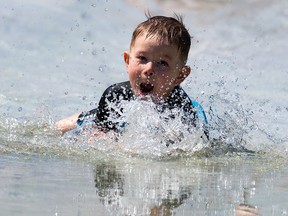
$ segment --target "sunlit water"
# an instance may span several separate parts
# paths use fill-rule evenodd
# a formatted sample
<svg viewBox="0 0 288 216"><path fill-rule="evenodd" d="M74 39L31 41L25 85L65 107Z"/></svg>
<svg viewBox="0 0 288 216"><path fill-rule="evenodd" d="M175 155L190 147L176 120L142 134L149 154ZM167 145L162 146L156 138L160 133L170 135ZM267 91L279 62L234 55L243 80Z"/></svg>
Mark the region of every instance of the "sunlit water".
<svg viewBox="0 0 288 216"><path fill-rule="evenodd" d="M0 3L0 147L0 201L1 215L234 215L239 204L253 205L262 215L286 215L288 210L287 159L288 140L287 55L288 7L286 1L153 1L31 1L2 1ZM165 115L159 116L147 101L137 101L126 105L128 111L124 118L129 122L120 137L110 132L106 137L91 139L90 131L85 130L76 135L74 130L61 138L53 128L54 121L75 113L94 108L106 87L113 83L127 80L122 53L128 49L132 31L138 23L145 19L144 12L148 7L153 14L172 15L173 11L184 14L184 22L194 38L188 63L192 69L190 77L183 83L183 87L190 96L202 104L208 117L211 142L201 140L201 130L195 129L195 133L188 134L178 117L168 122L160 121Z"/></svg>

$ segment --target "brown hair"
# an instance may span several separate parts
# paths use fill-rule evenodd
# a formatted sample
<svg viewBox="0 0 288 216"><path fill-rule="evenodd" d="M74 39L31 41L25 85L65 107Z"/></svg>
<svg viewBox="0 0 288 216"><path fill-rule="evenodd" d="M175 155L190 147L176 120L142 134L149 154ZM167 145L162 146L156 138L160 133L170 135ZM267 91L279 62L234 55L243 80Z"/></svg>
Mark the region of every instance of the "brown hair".
<svg viewBox="0 0 288 216"><path fill-rule="evenodd" d="M159 16L153 16L152 18L149 13L145 15L148 19L137 26L133 33L130 45L130 50L134 44L136 39L141 35L146 34L146 38L155 36L158 37L161 42L166 41L170 44L176 45L180 53L180 56L186 64L191 44L191 37L188 31L183 24L183 20L181 16L175 14L176 18L171 17Z"/></svg>

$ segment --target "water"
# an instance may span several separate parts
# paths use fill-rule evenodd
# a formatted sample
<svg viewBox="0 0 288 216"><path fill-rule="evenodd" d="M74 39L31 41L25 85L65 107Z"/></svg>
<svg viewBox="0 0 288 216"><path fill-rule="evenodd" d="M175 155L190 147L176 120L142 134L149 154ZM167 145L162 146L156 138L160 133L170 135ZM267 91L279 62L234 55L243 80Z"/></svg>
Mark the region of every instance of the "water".
<svg viewBox="0 0 288 216"><path fill-rule="evenodd" d="M287 215L287 148L288 109L287 86L288 75L287 54L288 6L285 0L221 1L87 1L33 1L0 1L0 124L0 183L1 215L195 215L233 215L240 204L252 205L263 215ZM142 107L149 116L148 120L139 109L129 115L130 123L122 137L111 135L89 141L85 133L78 137L70 133L60 138L53 128L54 122L71 114L94 108L106 87L113 83L127 80L122 53L128 49L132 31L138 23L145 19L144 12L148 7L152 14L172 15L174 11L184 14L184 21L194 38L188 62L192 69L191 76L182 84L187 93L202 104L208 117L211 137L218 141L213 143L202 143L196 130L194 136L185 134L185 138L167 148L162 141L166 139L176 139L182 128L177 120L167 125L162 125L148 104L131 104L132 108ZM166 133L154 132L153 127L163 128ZM252 153L244 149L256 151Z"/></svg>

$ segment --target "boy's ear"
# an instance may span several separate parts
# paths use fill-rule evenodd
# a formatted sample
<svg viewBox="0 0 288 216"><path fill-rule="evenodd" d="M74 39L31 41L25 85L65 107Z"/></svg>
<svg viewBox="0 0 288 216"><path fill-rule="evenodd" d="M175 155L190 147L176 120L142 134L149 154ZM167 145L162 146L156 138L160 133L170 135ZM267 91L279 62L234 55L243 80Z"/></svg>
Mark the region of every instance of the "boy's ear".
<svg viewBox="0 0 288 216"><path fill-rule="evenodd" d="M130 55L128 51L125 51L123 55L125 64L126 65L126 69L128 69L130 57Z"/></svg>
<svg viewBox="0 0 288 216"><path fill-rule="evenodd" d="M184 66L181 70L179 74L177 80L176 78L175 83L176 85L180 85L189 75L191 71L191 68L188 66Z"/></svg>

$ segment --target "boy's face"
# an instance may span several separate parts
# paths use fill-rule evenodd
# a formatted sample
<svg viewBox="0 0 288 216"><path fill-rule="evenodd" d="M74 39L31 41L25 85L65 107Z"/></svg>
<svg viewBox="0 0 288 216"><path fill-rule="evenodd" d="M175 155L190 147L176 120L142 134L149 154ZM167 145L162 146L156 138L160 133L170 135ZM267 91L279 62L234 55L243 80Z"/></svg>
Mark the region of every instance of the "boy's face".
<svg viewBox="0 0 288 216"><path fill-rule="evenodd" d="M190 68L184 65L183 59L182 61L176 45L172 45L164 42L160 42L156 36L146 38L146 35L140 35L135 41L129 52L124 52L124 58L131 86L136 96L147 97L151 97L154 102L159 102L166 99L170 94L174 87L180 84L190 73Z"/></svg>

